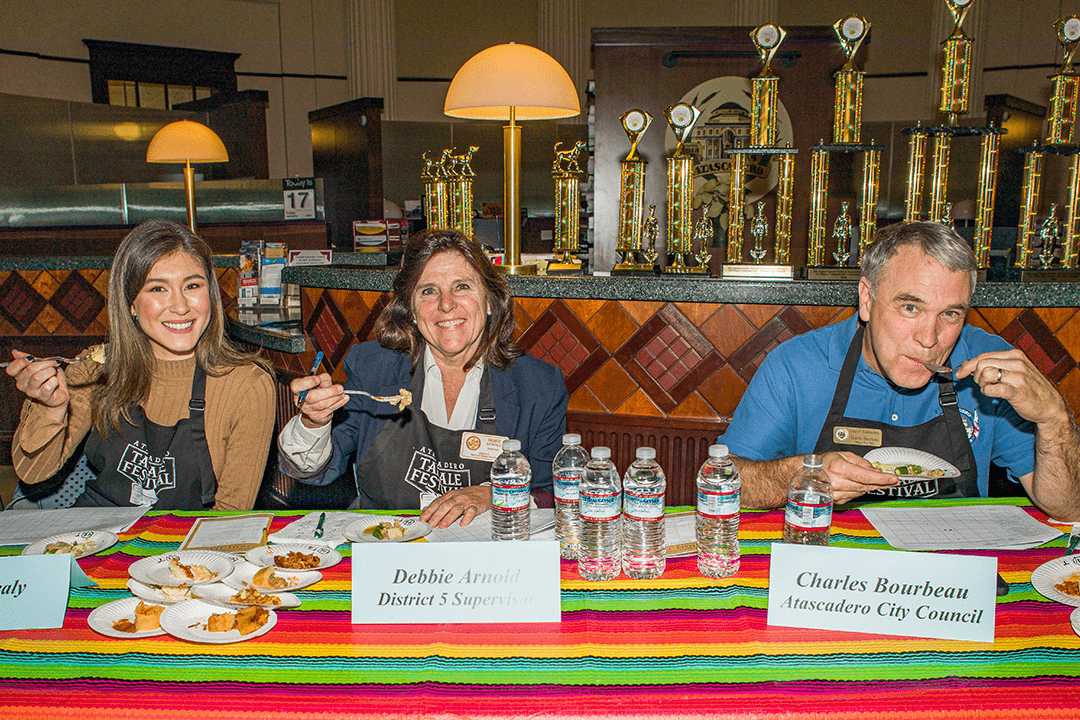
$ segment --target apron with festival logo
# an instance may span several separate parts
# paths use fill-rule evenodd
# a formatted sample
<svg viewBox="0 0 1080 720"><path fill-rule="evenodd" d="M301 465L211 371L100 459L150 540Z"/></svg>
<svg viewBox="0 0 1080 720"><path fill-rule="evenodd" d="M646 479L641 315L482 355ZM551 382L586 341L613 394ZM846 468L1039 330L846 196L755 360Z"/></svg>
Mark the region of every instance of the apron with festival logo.
<svg viewBox="0 0 1080 720"><path fill-rule="evenodd" d="M85 453L88 464L97 476L87 480L84 492L75 502L76 507L150 505L156 510L200 510L213 505L217 484L206 439L204 420L206 374L196 365L193 378L188 418L180 419L174 426L162 426L148 420L140 405L129 411L130 422L122 421L122 433L105 440L93 429L86 442Z"/></svg>
<svg viewBox="0 0 1080 720"><path fill-rule="evenodd" d="M489 481L490 465L497 455L503 438L496 435L494 402L489 370L485 368L481 379L477 431L450 430L431 424L420 408L423 390L423 371L415 371L409 388L417 402L390 417L357 467L358 497L350 509L422 509L436 498L449 491L480 484Z"/></svg>
<svg viewBox="0 0 1080 720"><path fill-rule="evenodd" d="M866 493L860 499L869 500L923 498L978 497L976 462L958 409L957 398L951 378L936 374L942 414L920 425L909 427L897 427L880 422L849 418L844 415L855 374L861 354L865 327L861 323L848 349L826 421L813 452L820 455L832 451L849 451L861 457L876 447L892 447L913 448L932 454L950 463L960 471L960 476L952 478L902 477L899 485Z"/></svg>

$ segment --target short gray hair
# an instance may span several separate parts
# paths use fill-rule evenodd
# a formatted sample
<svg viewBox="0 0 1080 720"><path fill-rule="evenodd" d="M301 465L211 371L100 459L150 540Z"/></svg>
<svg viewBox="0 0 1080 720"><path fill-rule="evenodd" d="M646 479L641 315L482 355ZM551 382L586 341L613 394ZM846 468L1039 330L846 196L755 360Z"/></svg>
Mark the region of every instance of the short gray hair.
<svg viewBox="0 0 1080 720"><path fill-rule="evenodd" d="M977 263L971 247L951 228L940 222L900 222L882 228L876 232L874 240L861 259L861 276L867 279L872 294L876 293L876 289L886 265L904 246L914 245L920 248L925 255L933 259L951 272L969 272L971 281L971 293L975 291L977 275Z"/></svg>

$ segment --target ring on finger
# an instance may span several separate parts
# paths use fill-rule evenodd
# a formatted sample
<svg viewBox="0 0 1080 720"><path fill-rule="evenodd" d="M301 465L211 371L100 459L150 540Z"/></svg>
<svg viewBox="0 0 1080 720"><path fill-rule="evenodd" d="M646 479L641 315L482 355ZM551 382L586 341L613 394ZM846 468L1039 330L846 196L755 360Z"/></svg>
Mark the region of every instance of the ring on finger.
<svg viewBox="0 0 1080 720"><path fill-rule="evenodd" d="M1002 368L998 368L998 373L999 373L997 378L996 383L1001 383L1003 377L1004 371Z"/></svg>

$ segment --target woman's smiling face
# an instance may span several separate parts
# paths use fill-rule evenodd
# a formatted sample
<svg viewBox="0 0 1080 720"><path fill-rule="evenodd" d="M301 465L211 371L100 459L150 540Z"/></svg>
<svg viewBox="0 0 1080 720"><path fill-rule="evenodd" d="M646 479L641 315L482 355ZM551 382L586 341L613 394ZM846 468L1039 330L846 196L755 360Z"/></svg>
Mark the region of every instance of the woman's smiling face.
<svg viewBox="0 0 1080 720"><path fill-rule="evenodd" d="M412 307L419 331L440 363L452 366L462 366L471 359L480 345L487 318L488 306L487 296L479 275L464 257L457 251L444 251L430 257L413 292Z"/></svg>
<svg viewBox="0 0 1080 720"><path fill-rule="evenodd" d="M179 360L191 357L209 321L210 311L209 285L202 264L195 258L184 252L176 252L155 263L134 300L130 309L139 326L151 341L155 357L160 360Z"/></svg>

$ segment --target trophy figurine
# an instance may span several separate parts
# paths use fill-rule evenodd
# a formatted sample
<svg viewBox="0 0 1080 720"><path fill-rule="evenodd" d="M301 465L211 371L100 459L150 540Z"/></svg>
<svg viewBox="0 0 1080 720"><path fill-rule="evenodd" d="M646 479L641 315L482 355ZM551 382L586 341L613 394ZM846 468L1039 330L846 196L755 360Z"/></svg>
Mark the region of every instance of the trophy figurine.
<svg viewBox="0 0 1080 720"><path fill-rule="evenodd" d="M838 266L846 266L850 256L849 250L852 232L852 226L850 218L848 214L848 202L842 202L840 214L835 223L832 235L837 241L837 249L832 255Z"/></svg>
<svg viewBox="0 0 1080 720"><path fill-rule="evenodd" d="M620 261L611 271L615 274L625 274L652 273L654 262L639 262L636 254L644 252L642 233L644 225L644 192L647 161L640 157L637 148L641 138L652 122L652 116L644 110L632 109L620 115L620 120L630 142L630 150L626 157L620 161L621 172L620 191L619 226L617 245Z"/></svg>
<svg viewBox="0 0 1080 720"><path fill-rule="evenodd" d="M702 207L702 213L700 218L694 223L693 230L693 237L696 242L698 250L694 255L694 257L700 267L707 267L708 263L711 258L711 254L707 252L713 237L713 225L708 213L712 203L704 203Z"/></svg>
<svg viewBox="0 0 1080 720"><path fill-rule="evenodd" d="M641 252L646 262L648 267L655 267L659 254L657 247L659 236L659 222L655 216L656 205L650 205L649 215L642 225L643 247Z"/></svg>
<svg viewBox="0 0 1080 720"><path fill-rule="evenodd" d="M578 160L579 153L587 147L584 141L577 141L571 149L561 150L562 140L554 145L555 158L552 168L556 191L555 197L554 252L560 258L549 263L547 269L548 274L569 273L581 272L581 262L577 255L580 245L580 201L579 176L581 172Z"/></svg>
<svg viewBox="0 0 1080 720"><path fill-rule="evenodd" d="M973 0L945 0L949 11L954 20L955 26L953 32L944 42L944 62L939 111L947 114L950 126L956 126L958 115L967 113L969 104L970 70L971 60L972 38L965 34L961 26Z"/></svg>
<svg viewBox="0 0 1080 720"><path fill-rule="evenodd" d="M1057 210L1056 204L1051 204L1048 217L1044 221L1040 233L1042 244L1041 252L1039 258L1042 269L1049 269L1054 259L1054 251L1056 247L1059 236L1059 224L1056 216Z"/></svg>
<svg viewBox="0 0 1080 720"><path fill-rule="evenodd" d="M677 139L677 149L667 161L668 169L667 185L668 205L667 244L668 260L664 272L684 274L708 272L706 267L687 265L686 256L692 254L692 213L694 170L694 157L686 146L691 131L700 116L700 109L685 103L680 103L666 109L665 115Z"/></svg>
<svg viewBox="0 0 1080 720"><path fill-rule="evenodd" d="M768 232L768 220L764 212L764 202L759 201L756 206L756 214L751 224L751 235L754 240L754 246L749 253L756 264L761 264L766 255L766 251L764 247L764 239Z"/></svg>

